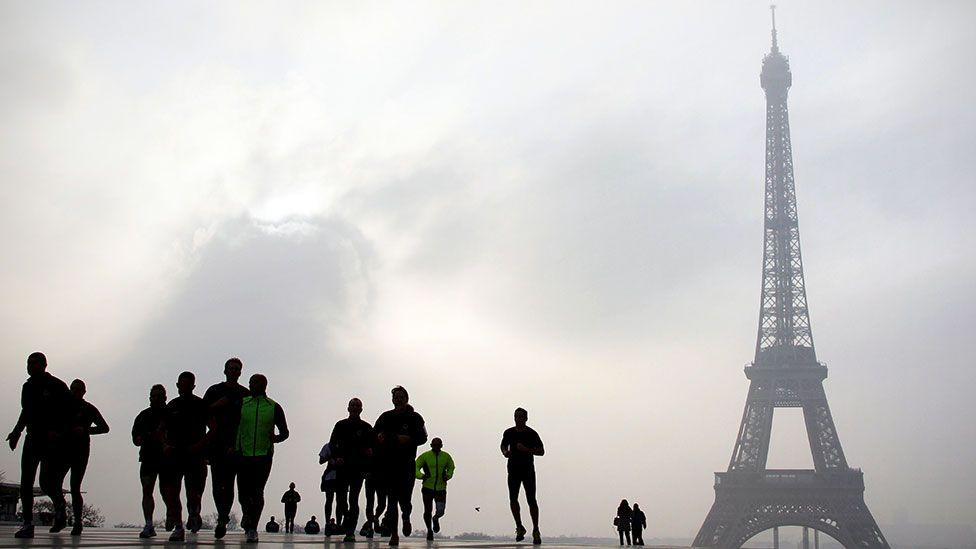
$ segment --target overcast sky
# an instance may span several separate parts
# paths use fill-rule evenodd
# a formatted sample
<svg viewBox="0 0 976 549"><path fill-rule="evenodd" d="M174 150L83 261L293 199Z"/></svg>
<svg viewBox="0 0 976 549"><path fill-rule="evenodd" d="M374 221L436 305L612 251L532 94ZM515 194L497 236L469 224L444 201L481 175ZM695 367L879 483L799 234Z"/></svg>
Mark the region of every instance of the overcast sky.
<svg viewBox="0 0 976 549"><path fill-rule="evenodd" d="M172 398L180 370L197 372L199 393L220 379L224 359L241 356L245 375L264 372L292 427L292 438L278 448L268 490L271 502L294 480L304 497L298 518L321 514L316 453L352 396L362 397L369 422L390 407L389 388L400 383L457 463L444 531L512 532L499 439L517 405L526 407L548 450L538 461L543 534L613 535L611 519L621 497L642 503L653 535L693 536L713 501L712 474L728 465L748 386L741 369L754 353L760 280L765 102L757 75L770 42L768 1L754 2L419 2L275 3L5 2L0 5L0 226L0 357L4 370L0 425L13 427L27 354L44 350L52 373L67 381L81 376L113 432L94 438L86 498L114 521L139 522L136 451L127 434L153 383L166 383ZM780 44L793 68L790 112L807 287L818 356L831 368L825 387L849 463L865 471L866 500L879 522L976 524L976 430L973 412L976 206L976 40L972 2L785 2L777 10ZM779 410L775 419L769 467L812 466L798 410ZM20 452L2 451L0 469L16 479Z"/></svg>

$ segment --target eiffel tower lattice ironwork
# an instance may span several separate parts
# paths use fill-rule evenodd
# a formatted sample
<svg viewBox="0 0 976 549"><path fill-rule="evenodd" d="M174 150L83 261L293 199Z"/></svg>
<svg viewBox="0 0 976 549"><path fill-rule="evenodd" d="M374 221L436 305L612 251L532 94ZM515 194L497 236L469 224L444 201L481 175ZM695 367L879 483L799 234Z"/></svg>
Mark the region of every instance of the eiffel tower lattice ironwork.
<svg viewBox="0 0 976 549"><path fill-rule="evenodd" d="M801 256L787 100L792 78L788 59L778 49L774 10L771 51L764 57L760 79L767 100L766 127L764 244L760 316L754 362L744 370L751 384L728 471L715 474L715 501L695 540L694 547L738 548L757 533L779 526L806 526L822 531L849 548L885 548L889 546L864 501L863 472L848 466L829 408L823 386L828 368L817 360L809 317ZM802 408L815 470L771 470L766 468L774 408Z"/></svg>

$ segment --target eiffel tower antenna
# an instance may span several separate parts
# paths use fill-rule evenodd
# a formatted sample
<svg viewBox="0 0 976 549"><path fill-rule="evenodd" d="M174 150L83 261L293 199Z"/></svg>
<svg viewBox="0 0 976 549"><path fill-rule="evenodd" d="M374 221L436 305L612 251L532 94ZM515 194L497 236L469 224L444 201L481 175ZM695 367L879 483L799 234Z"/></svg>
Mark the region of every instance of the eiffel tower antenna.
<svg viewBox="0 0 976 549"><path fill-rule="evenodd" d="M760 532L780 526L804 526L827 533L848 548L890 548L863 499L863 472L848 466L827 401L823 385L828 368L817 360L809 315L802 260L787 98L793 80L789 60L778 49L774 6L772 6L772 50L763 58L760 82L766 97L766 119L763 263L758 328L754 362L744 370L751 383L728 471L715 473L715 501L694 542L694 547L736 549ZM802 408L814 470L771 470L766 468L774 409Z"/></svg>

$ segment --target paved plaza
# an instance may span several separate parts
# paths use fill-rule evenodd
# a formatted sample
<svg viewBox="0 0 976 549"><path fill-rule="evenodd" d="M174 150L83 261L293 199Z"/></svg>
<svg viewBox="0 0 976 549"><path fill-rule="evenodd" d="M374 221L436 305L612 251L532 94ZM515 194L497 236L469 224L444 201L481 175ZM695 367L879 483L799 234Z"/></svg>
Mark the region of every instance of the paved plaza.
<svg viewBox="0 0 976 549"><path fill-rule="evenodd" d="M260 542L256 544L244 544L242 531L229 532L223 540L215 540L211 531L203 531L195 535L187 533L187 542L167 542L168 533L162 532L155 538L144 540L138 538L139 529L87 528L81 537L69 536L69 528L58 534L49 534L44 527L38 527L35 539L26 540L15 539L13 535L16 530L15 526L0 526L0 548L50 548L141 547L209 546L235 548L239 547L282 548L319 546L334 549L347 549L354 546L363 549L384 549L388 548L387 539L376 538L372 540L360 539L354 544L343 543L339 537L326 538L322 535L260 533ZM447 539L428 542L422 537L401 537L400 546L406 549L419 549L429 547L433 549L464 548L476 549L499 548L512 548L533 549L531 543L507 543L500 541L466 541ZM543 547L555 548L584 547L588 545L555 544L544 543ZM666 546L653 546L660 549Z"/></svg>

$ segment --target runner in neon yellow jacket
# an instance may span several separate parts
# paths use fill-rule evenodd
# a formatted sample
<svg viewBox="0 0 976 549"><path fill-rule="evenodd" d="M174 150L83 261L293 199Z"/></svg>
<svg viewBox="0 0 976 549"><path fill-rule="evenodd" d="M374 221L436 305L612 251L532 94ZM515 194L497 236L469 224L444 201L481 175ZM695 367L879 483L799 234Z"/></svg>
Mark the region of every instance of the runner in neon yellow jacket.
<svg viewBox="0 0 976 549"><path fill-rule="evenodd" d="M427 540L433 540L433 533L440 531L439 518L445 515L447 481L453 477L455 466L453 459L448 452L442 450L443 443L439 437L431 440L431 450L423 453L416 459L416 478L423 481L422 493L424 508L423 516L427 530ZM432 504L436 502L436 514L432 516L431 511Z"/></svg>

